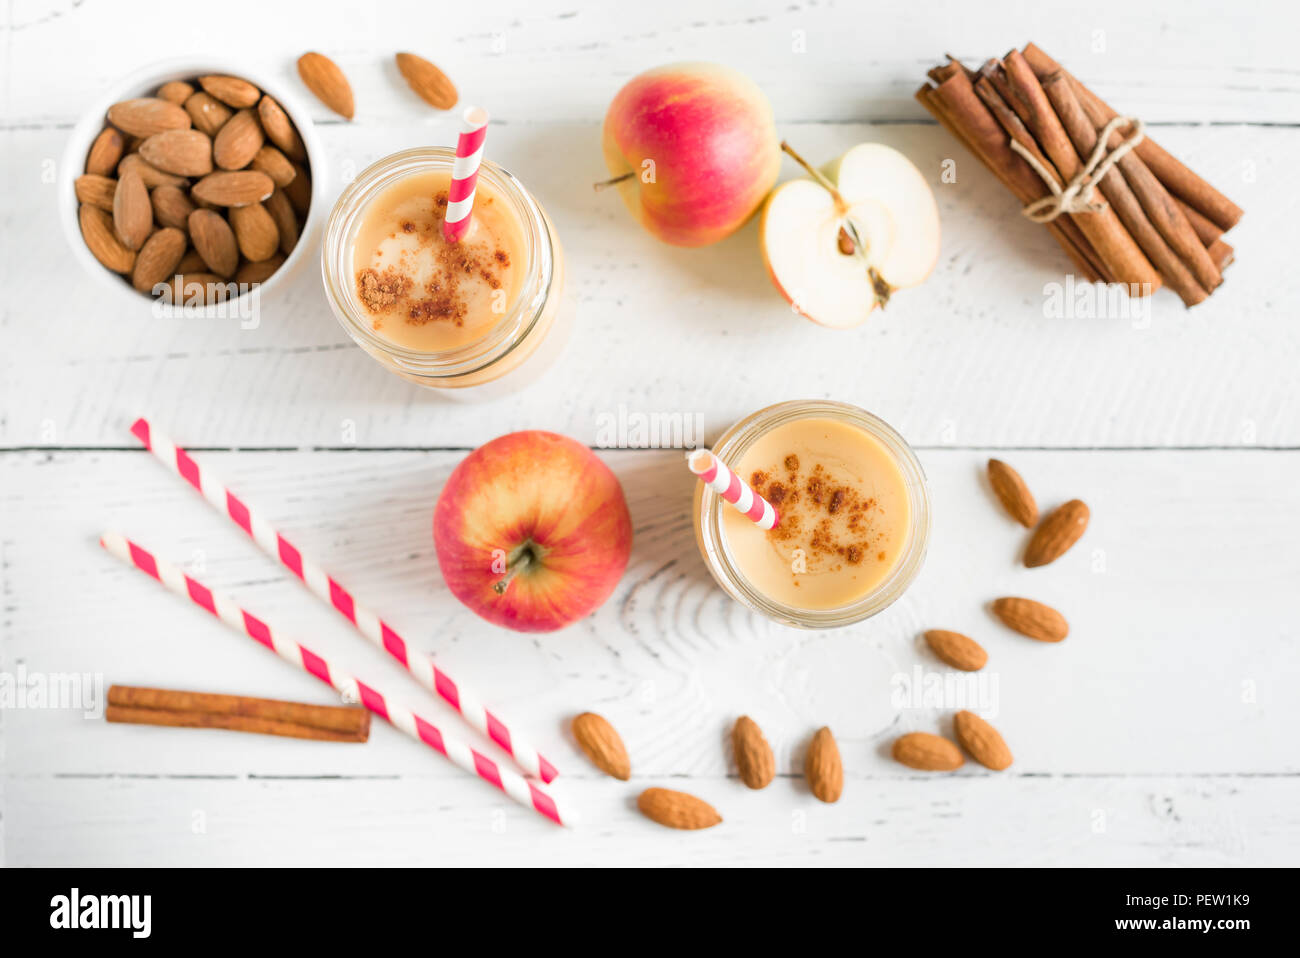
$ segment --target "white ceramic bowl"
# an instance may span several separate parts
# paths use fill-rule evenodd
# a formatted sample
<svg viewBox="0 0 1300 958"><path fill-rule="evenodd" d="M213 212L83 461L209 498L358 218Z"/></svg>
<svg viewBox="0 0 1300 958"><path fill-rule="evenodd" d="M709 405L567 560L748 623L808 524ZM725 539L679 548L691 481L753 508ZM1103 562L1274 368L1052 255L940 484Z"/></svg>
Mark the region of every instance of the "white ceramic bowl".
<svg viewBox="0 0 1300 958"><path fill-rule="evenodd" d="M327 175L323 152L306 109L296 96L277 80L257 70L226 61L177 58L148 65L111 85L90 107L72 131L64 151L58 179L59 216L74 257L92 277L112 291L124 305L134 304L139 309L153 309L158 305L153 298L135 291L125 278L108 270L91 254L81 234L74 180L84 172L86 158L93 140L105 126L108 107L122 100L154 94L163 84L177 79L192 82L201 75L220 74L244 78L278 101L301 135L307 155L312 183L311 203L297 244L281 267L256 292L261 302L274 293L307 261L315 263L318 258L317 241L324 216Z"/></svg>

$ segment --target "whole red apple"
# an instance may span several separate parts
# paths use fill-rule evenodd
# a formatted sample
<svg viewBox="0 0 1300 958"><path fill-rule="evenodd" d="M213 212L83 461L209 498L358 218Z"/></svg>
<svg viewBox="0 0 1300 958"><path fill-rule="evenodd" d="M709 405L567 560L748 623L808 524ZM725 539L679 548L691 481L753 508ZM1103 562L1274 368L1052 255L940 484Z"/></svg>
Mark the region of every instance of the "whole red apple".
<svg viewBox="0 0 1300 958"><path fill-rule="evenodd" d="M683 246L702 246L718 241L741 227L757 209L776 181L780 165L780 150L772 109L764 94L749 78L730 68L710 63L685 63L659 67L636 76L617 93L607 112L601 136L606 163L617 184L631 212L651 234L668 243Z"/></svg>
<svg viewBox="0 0 1300 958"><path fill-rule="evenodd" d="M632 525L620 483L608 467L585 446L570 438L544 431L522 431L499 437L474 451L456 467L439 496L434 515L434 541L442 574L453 595L489 622L520 631L537 632L557 630L591 613L609 597L627 566L632 540Z"/></svg>

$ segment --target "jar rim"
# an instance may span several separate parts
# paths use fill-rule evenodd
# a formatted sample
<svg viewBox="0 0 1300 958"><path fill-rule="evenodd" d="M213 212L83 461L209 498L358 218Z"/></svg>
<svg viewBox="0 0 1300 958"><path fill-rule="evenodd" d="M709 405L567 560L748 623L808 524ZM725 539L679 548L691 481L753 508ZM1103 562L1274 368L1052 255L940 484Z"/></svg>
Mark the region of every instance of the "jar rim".
<svg viewBox="0 0 1300 958"><path fill-rule="evenodd" d="M326 222L322 253L322 273L327 298L336 317L352 338L368 352L381 355L406 374L425 380L450 380L479 373L500 361L521 345L541 320L555 279L555 237L539 205L520 181L504 168L485 159L480 163L479 178L510 204L524 228L526 253L521 290L500 321L477 340L448 350L424 351L401 346L377 335L358 301L350 273L351 243L366 207L379 193L406 177L437 169L451 169L455 159L455 149L444 147L418 147L385 156L362 171L340 195Z"/></svg>
<svg viewBox="0 0 1300 958"><path fill-rule="evenodd" d="M781 603L764 595L748 581L735 559L721 523L721 509L730 507L714 489L700 483L696 529L707 563L721 586L737 600L779 623L807 629L834 628L852 624L881 612L899 598L919 574L928 547L931 506L925 472L912 449L898 432L877 416L850 404L828 400L792 400L765 407L733 424L711 449L723 462L735 462L761 436L779 425L804 419L829 418L858 427L878 441L892 454L903 474L909 497L910 511L907 547L891 572L875 589L845 605L826 609L806 609Z"/></svg>

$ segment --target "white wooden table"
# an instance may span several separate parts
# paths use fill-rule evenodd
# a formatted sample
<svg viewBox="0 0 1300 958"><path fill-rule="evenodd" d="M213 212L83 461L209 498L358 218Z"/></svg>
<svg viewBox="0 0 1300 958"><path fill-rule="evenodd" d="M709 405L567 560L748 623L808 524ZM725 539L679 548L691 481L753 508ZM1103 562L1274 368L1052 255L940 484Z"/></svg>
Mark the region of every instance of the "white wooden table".
<svg viewBox="0 0 1300 958"><path fill-rule="evenodd" d="M447 712L134 445L125 426L147 413L206 461L456 673L469 675L562 766L564 795L585 813L579 830L559 830L379 722L364 748L200 731L111 726L67 709L3 711L3 860L8 864L1295 864L1300 854L1300 626L1296 598L1300 567L1300 272L1295 269L1300 80L1294 69L1295 4L1185 2L1175 18L1127 0L1099 0L1080 13L997 4L808 4L778 0L674 0L642 5L518 0L479 5L449 28L437 4L391 2L357 20L353 3L302 7L230 0L199 29L159 29L152 4L17 0L3 11L3 428L0 468L3 672L100 674L104 680L331 702L330 692L118 564L94 544L109 525L143 541L437 715ZM357 90L353 124L314 109L332 170L327 190L387 151L452 139L453 119L429 111L402 86L390 54L407 47L431 57L496 118L488 149L541 196L566 243L578 321L560 364L529 390L487 405L453 405L395 379L355 348L329 312L312 268L255 328L161 320L105 307L98 289L73 268L57 225L52 172L70 126L103 84L158 57L223 51L295 84L294 59L310 47L336 58ZM843 631L813 635L771 626L722 597L696 553L687 519L691 481L673 450L605 451L625 486L638 535L628 575L600 612L562 633L533 638L491 628L459 606L440 582L429 521L440 485L468 448L515 428L550 428L594 444L602 414L699 413L709 438L749 411L781 399L826 396L860 404L888 419L917 447L931 480L936 522L928 563L910 592L884 615ZM903 149L935 183L945 237L937 273L858 331L824 331L794 317L765 280L753 225L713 249L664 248L635 226L613 194L598 195L600 118L615 89L640 69L678 59L720 59L748 72L771 96L782 133L819 161L867 139ZM910 97L945 49L974 63L1032 38L1115 104L1153 124L1161 141L1247 209L1224 290L1190 313L1162 292L1146 322L1044 316L1044 289L1067 265L994 182ZM999 725L1017 757L1008 773L915 774L888 760L888 744L903 730L949 731L951 709L891 705L892 678L941 670L918 636L932 626L969 631L990 649ZM1079 495L1095 516L1083 543L1046 571L1017 567L1024 534L997 510L980 476L990 454L1015 463L1047 506ZM715 804L727 821L705 834L670 833L638 817L634 796L650 784L690 790ZM995 595L1035 595L1067 612L1074 631L1061 646L1042 646L1001 629L985 610ZM632 783L604 779L576 751L566 721L592 708L621 728L634 760ZM741 787L723 744L739 713L757 718L776 750L781 777L759 794ZM799 775L805 741L823 723L835 730L846 765L845 797L834 807L813 801ZM943 159L957 160L957 184L938 183Z"/></svg>

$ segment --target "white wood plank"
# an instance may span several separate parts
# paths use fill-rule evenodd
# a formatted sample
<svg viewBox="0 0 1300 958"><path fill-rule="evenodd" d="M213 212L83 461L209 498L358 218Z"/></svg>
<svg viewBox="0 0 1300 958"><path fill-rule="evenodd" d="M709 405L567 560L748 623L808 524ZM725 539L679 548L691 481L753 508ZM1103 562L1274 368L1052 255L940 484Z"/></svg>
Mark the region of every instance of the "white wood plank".
<svg viewBox="0 0 1300 958"><path fill-rule="evenodd" d="M1289 41L1297 25L1296 8L1285 0L1231 5L1202 0L1181 3L1175 16L1159 5L1099 0L1084 15L1048 5L1030 9L1015 0L970 4L894 5L885 18L862 4L809 5L781 0L712 0L708 3L613 4L564 0L496 0L449 24L448 8L410 0L386 3L378 15L359 15L355 6L336 0L314 5L309 26L294 5L227 0L219 17L206 17L201 30L172 30L163 54L152 31L123 29L125 24L154 21L156 9L142 0L82 5L60 0L19 0L5 10L12 37L6 119L11 126L70 122L87 98L132 66L167 56L210 55L215 50L276 71L295 83L294 60L309 47L319 48L340 62L355 89L360 119L427 121L430 112L404 87L390 57L410 45L443 66L469 100L489 104L498 117L519 123L601 117L615 89L632 73L673 60L724 60L745 69L768 91L780 119L851 121L921 116L911 97L925 70L949 51L976 64L1032 39L1118 105L1154 121L1296 121L1297 81Z"/></svg>
<svg viewBox="0 0 1300 958"><path fill-rule="evenodd" d="M40 184L41 163L62 148L60 131L7 132L15 174L3 181L8 228L4 369L7 391L3 441L17 445L122 445L125 425L142 412L156 417L183 440L208 445L472 446L516 427L548 427L594 443L601 416L619 412L699 414L712 435L751 410L780 399L825 396L858 403L882 415L916 444L990 446L1300 446L1300 329L1294 321L1300 277L1286 260L1288 224L1300 216L1287 162L1298 133L1282 129L1169 131L1166 145L1191 158L1250 211L1242 227L1228 235L1239 251L1223 291L1190 313L1169 293L1155 296L1149 321L1045 316L1045 291L1069 265L1038 227L1023 220L1011 199L946 133L933 126L805 125L797 129L799 147L812 157L831 157L859 140L878 139L906 151L934 181L946 233L942 263L924 287L899 294L887 311L855 331L824 330L793 315L765 277L754 224L715 248L669 249L641 232L614 196L592 193L588 184L602 175L597 125L585 124L494 128L492 149L531 184L553 214L566 245L577 317L566 350L544 378L509 398L465 408L395 378L355 347L328 311L314 267L307 263L283 298L269 300L257 330L218 321L182 323L123 308L79 276L51 309L47 263L65 262L65 241L53 216L53 186ZM326 129L333 167L356 167L413 142L409 126ZM1239 183L1243 149L1258 166L1255 183ZM939 183L941 163L957 160L958 183Z"/></svg>

